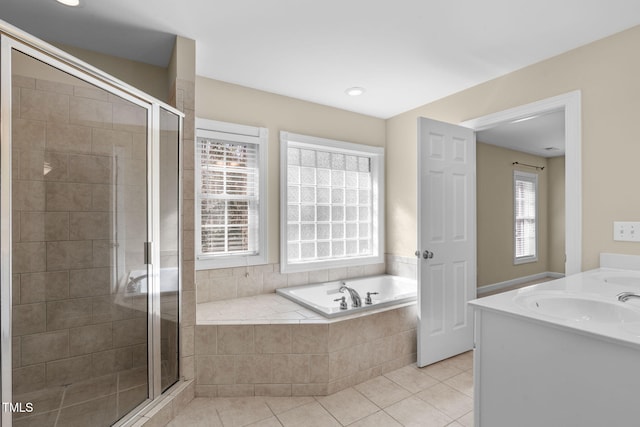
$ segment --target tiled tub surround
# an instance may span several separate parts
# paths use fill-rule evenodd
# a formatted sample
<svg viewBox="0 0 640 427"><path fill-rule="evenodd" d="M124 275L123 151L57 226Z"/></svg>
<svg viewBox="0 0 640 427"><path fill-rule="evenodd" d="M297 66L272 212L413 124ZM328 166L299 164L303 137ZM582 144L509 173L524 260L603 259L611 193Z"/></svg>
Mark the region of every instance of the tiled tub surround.
<svg viewBox="0 0 640 427"><path fill-rule="evenodd" d="M385 255L386 268L387 274L415 279L417 278L417 257L406 257L389 254Z"/></svg>
<svg viewBox="0 0 640 427"><path fill-rule="evenodd" d="M385 309L329 320L273 293L233 300L198 304L195 335L196 373L196 396L208 397L227 396L296 396L329 395L416 361L416 303L409 303L395 308Z"/></svg>
<svg viewBox="0 0 640 427"><path fill-rule="evenodd" d="M147 319L145 298L139 310L116 303L111 252L111 225L115 214L130 240L119 243L127 267L143 266L141 246L136 244L145 238L138 218L146 216L145 196L145 165L146 151L146 115L144 110L95 87L14 76L12 89L13 175L13 402L34 402L34 412L24 417L17 415L14 425L46 426L73 419L80 425L107 425L130 410L132 402L141 402L147 395ZM125 203L115 204L116 193ZM116 170L119 178L115 184L112 180Z"/></svg>
<svg viewBox="0 0 640 427"><path fill-rule="evenodd" d="M281 273L279 264L270 264L254 266L196 271L197 303L216 301L273 293L276 289L346 279L383 274L385 273L385 263L371 265L319 270L310 272L292 273Z"/></svg>

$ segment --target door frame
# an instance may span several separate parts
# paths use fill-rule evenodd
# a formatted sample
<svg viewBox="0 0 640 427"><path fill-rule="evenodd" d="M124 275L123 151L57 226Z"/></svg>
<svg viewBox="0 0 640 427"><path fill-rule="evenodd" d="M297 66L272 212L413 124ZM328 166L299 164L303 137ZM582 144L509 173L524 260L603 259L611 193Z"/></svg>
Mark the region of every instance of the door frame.
<svg viewBox="0 0 640 427"><path fill-rule="evenodd" d="M565 275L575 274L582 271L582 206L581 113L581 91L577 90L563 94L505 110L465 121L459 125L470 128L477 132L517 120L558 110L564 109L565 121L565 253L566 257L565 266Z"/></svg>

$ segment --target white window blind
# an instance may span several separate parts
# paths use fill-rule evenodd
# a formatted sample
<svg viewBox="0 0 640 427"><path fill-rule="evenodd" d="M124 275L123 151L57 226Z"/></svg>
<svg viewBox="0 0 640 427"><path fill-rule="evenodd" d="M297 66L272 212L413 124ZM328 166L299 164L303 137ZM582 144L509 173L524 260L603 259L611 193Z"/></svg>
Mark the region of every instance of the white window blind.
<svg viewBox="0 0 640 427"><path fill-rule="evenodd" d="M254 254L257 249L257 228L255 223L259 206L258 147L254 144L233 143L228 141L205 138L198 138L197 144L200 156L201 181L200 185L201 233L202 254Z"/></svg>
<svg viewBox="0 0 640 427"><path fill-rule="evenodd" d="M515 262L524 262L535 261L537 258L537 189L537 175L518 171L514 171L514 226Z"/></svg>
<svg viewBox="0 0 640 427"><path fill-rule="evenodd" d="M286 231L285 269L296 270L314 264L319 268L321 264L354 259L378 258L380 236L379 207L379 163L381 156L380 150L368 151L362 146L349 143L349 150L335 145L324 145L301 142L301 135L296 138L284 141L283 162L286 166L286 184L284 188L286 205L286 216L283 221ZM306 137L316 142L325 141L318 138ZM362 147L359 152L354 147Z"/></svg>
<svg viewBox="0 0 640 427"><path fill-rule="evenodd" d="M265 166L265 156L261 151L267 138L260 138L258 129L254 128L258 134L249 135L198 128L196 140L196 182L197 260L217 260L216 264L200 267L209 268L224 266L263 263L259 261L249 263L246 258L264 254L266 244L264 236L264 202L261 198L264 186ZM218 122L200 120L215 129ZM229 125L222 130L238 131ZM249 127L236 125L241 131Z"/></svg>

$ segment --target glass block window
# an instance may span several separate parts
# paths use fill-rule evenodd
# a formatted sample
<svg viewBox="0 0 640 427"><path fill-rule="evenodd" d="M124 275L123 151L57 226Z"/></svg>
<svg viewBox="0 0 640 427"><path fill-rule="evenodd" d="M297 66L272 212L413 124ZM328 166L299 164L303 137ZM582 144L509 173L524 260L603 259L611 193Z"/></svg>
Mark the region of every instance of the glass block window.
<svg viewBox="0 0 640 427"><path fill-rule="evenodd" d="M381 220L380 215L382 210L379 206L381 185L380 180L382 149L333 141L329 144L323 144L325 140L286 133L287 139L283 141L283 154L286 173L283 179L286 219L284 226L286 246L283 257L286 261L285 269L301 269L294 267L319 265L326 262L371 259L379 256Z"/></svg>
<svg viewBox="0 0 640 427"><path fill-rule="evenodd" d="M515 263L519 263L532 262L537 260L537 184L538 175L519 171L514 171L514 257Z"/></svg>
<svg viewBox="0 0 640 427"><path fill-rule="evenodd" d="M196 210L197 262L204 268L263 263L257 260L250 261L246 258L261 257L266 247L264 228L264 191L265 169L263 148L264 144L260 136L260 129L238 126L237 132L244 131L258 134L245 134L226 132L234 129L227 126L221 126L221 130L214 130L218 122L200 121L202 128L197 128L196 147Z"/></svg>

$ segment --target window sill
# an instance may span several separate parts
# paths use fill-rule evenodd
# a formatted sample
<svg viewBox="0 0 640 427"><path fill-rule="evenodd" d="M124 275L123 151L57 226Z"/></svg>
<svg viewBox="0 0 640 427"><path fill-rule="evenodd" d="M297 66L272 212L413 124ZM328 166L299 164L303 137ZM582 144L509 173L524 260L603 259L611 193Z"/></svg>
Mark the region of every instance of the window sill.
<svg viewBox="0 0 640 427"><path fill-rule="evenodd" d="M280 269L282 273L291 273L306 272L325 269L355 267L367 265L385 263L384 256L378 256L356 257L346 259L334 260L311 261L298 263L280 263Z"/></svg>
<svg viewBox="0 0 640 427"><path fill-rule="evenodd" d="M538 261L538 260L537 256L533 257L526 257L515 259L514 260L514 265L518 265L530 263L534 263Z"/></svg>

